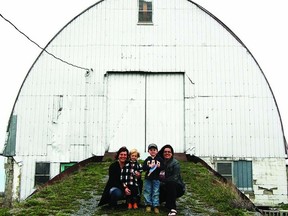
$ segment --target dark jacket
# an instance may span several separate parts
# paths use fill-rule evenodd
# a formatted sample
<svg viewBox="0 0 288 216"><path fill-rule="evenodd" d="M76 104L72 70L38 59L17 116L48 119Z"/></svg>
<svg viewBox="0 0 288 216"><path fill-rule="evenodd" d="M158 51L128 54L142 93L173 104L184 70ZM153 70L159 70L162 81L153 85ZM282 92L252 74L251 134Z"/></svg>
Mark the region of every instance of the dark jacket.
<svg viewBox="0 0 288 216"><path fill-rule="evenodd" d="M146 171L145 175L145 179L154 180L159 180L159 175L160 171L164 169L164 162L162 158L157 155L155 158L153 158L150 156L147 157L144 162L142 167L144 172L145 171ZM149 166L149 163L156 163L154 164L160 163L160 167L158 167L154 170L152 171L152 170ZM152 172L150 173L150 169Z"/></svg>
<svg viewBox="0 0 288 216"><path fill-rule="evenodd" d="M179 161L172 157L172 158L167 161L164 161L165 171L165 178L163 180L164 184L166 182L172 181L175 182L181 186L183 190L184 193L185 189L185 185L180 174L180 166Z"/></svg>
<svg viewBox="0 0 288 216"><path fill-rule="evenodd" d="M163 154L165 148L170 148L172 152L173 156L174 154L174 150L172 146L168 144L164 146L163 146L159 152L158 151L158 156L162 158L164 161L164 165L165 177L163 180L161 179L163 183L171 181L175 182L181 186L183 194L185 191L185 184L182 179L180 171L180 166L179 161L172 156L168 161L164 160Z"/></svg>
<svg viewBox="0 0 288 216"><path fill-rule="evenodd" d="M124 189L123 185L120 180L121 170L121 169L120 165L118 161L114 161L109 167L109 178L102 194L102 196L98 205L99 206L109 203L110 203L110 196L109 192L112 187L116 187L122 190L124 194Z"/></svg>

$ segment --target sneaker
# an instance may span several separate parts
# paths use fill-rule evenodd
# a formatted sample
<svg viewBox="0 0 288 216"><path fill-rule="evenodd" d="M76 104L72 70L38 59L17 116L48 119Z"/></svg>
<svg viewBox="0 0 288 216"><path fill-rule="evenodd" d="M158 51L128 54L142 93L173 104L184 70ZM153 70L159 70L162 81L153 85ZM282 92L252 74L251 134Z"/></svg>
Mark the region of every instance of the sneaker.
<svg viewBox="0 0 288 216"><path fill-rule="evenodd" d="M168 215L169 216L176 216L177 215L177 211L175 209L171 209Z"/></svg>
<svg viewBox="0 0 288 216"><path fill-rule="evenodd" d="M136 203L134 203L133 206L134 209L138 209L138 204Z"/></svg>
<svg viewBox="0 0 288 216"><path fill-rule="evenodd" d="M151 206L146 206L146 211L147 213L151 212Z"/></svg>
<svg viewBox="0 0 288 216"><path fill-rule="evenodd" d="M155 214L159 214L159 210L158 207L154 207L154 212Z"/></svg>
<svg viewBox="0 0 288 216"><path fill-rule="evenodd" d="M130 203L128 203L128 209L132 209L132 204Z"/></svg>

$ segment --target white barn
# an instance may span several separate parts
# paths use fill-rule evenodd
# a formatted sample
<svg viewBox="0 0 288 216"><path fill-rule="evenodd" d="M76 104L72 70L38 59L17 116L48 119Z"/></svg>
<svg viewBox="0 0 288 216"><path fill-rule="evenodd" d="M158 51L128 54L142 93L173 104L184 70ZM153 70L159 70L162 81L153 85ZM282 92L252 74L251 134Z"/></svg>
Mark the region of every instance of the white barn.
<svg viewBox="0 0 288 216"><path fill-rule="evenodd" d="M196 155L204 160L217 171L229 179L258 206L273 205L283 202L287 204L286 153L286 143L281 118L274 95L264 74L251 52L229 28L209 12L197 4L189 0L100 0L77 16L61 29L47 45L32 65L20 89L13 108L7 129L7 139L2 155L8 158L6 166L7 178L6 190L11 192L14 199L22 200L28 197L38 185L57 175L66 167L95 155L103 155L107 152L115 152L122 146L135 147L145 156L148 143L156 143L160 147L167 143L174 146L176 152Z"/></svg>

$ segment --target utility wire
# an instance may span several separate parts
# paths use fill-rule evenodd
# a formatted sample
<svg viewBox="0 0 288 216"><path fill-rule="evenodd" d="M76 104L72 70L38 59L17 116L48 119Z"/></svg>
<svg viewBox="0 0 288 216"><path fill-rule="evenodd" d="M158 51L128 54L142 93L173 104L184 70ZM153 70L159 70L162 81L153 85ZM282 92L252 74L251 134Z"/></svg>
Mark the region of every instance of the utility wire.
<svg viewBox="0 0 288 216"><path fill-rule="evenodd" d="M45 52L50 55L54 58L64 63L73 67L81 69L86 71L90 71L90 69L84 67L78 66L74 64L68 62L62 59L47 51L46 49L41 47L40 45L30 38L23 32L16 27L12 22L7 19L1 14L0 13L0 17L10 24L11 25L21 34L25 36L28 40L34 44L39 48Z"/></svg>

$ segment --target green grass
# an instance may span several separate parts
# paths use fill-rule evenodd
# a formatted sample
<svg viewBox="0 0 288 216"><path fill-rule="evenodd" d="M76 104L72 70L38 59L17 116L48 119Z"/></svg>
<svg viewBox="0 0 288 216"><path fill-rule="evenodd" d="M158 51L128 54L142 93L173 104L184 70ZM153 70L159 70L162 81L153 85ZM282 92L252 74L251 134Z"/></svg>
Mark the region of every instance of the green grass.
<svg viewBox="0 0 288 216"><path fill-rule="evenodd" d="M107 180L107 176L108 168L111 162L102 162L100 163L92 163L62 180L54 184L44 188L25 201L14 204L12 209L0 209L0 215L26 216L27 215L39 215L43 216L48 215L62 216L71 215L111 215L132 216L145 214L143 204L136 210L127 210L125 204L119 205L119 207L112 210L105 207L96 207ZM186 194L177 200L177 206L179 215L190 215L229 216L254 215L250 212L245 209L248 205L240 198L235 190L228 184L224 184L200 164L195 164L191 162L181 162L181 167L183 179L186 184ZM159 216L167 215L167 210L160 206L160 212Z"/></svg>

